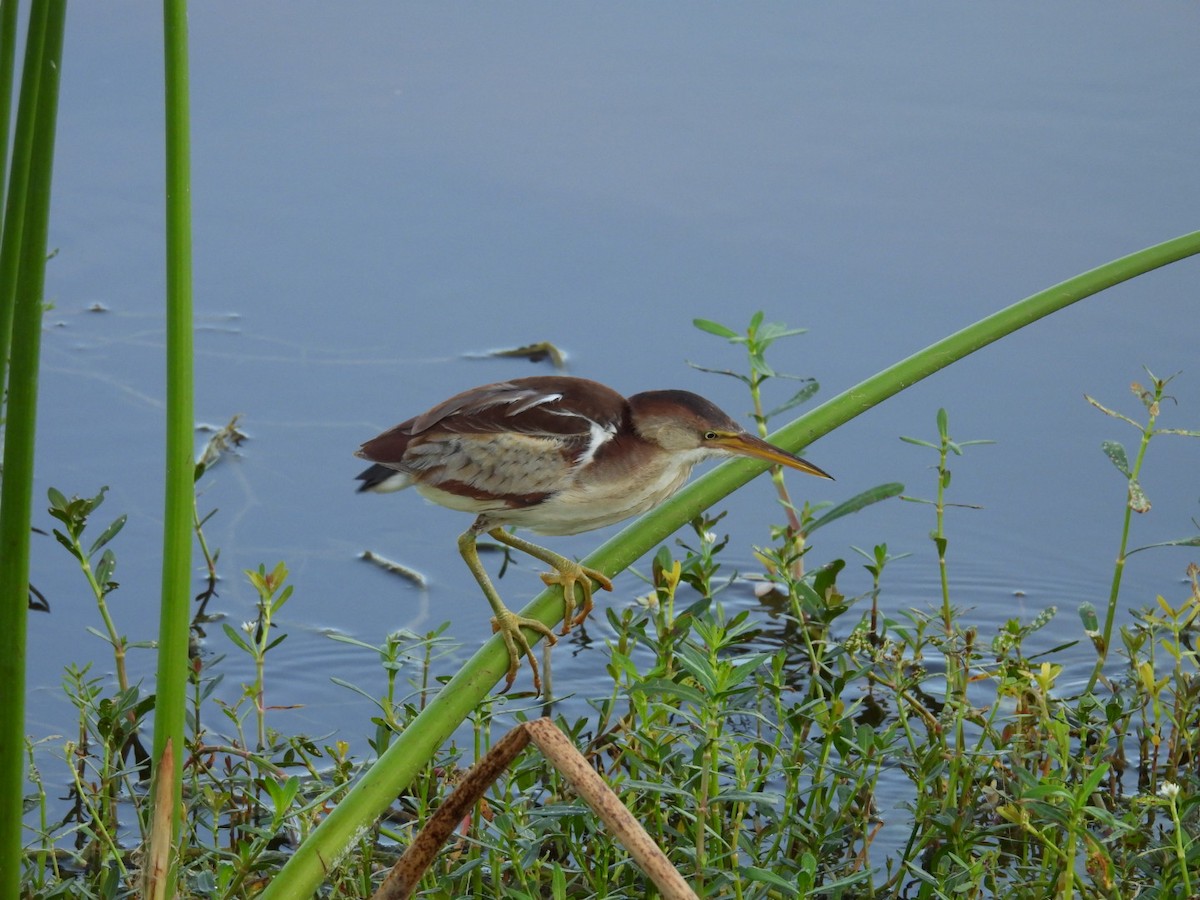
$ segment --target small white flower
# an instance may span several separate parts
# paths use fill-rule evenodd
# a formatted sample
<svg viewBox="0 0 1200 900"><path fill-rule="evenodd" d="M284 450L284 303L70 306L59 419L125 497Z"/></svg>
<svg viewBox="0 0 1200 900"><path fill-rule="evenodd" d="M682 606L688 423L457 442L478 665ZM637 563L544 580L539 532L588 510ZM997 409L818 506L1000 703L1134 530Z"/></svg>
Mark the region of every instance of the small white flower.
<svg viewBox="0 0 1200 900"><path fill-rule="evenodd" d="M248 634L254 634L257 628L257 621L247 621L242 623L241 624L241 630Z"/></svg>
<svg viewBox="0 0 1200 900"><path fill-rule="evenodd" d="M657 592L653 591L646 594L635 598L635 602L642 607L652 610L658 609L659 603Z"/></svg>
<svg viewBox="0 0 1200 900"><path fill-rule="evenodd" d="M702 536L703 541L708 544L715 544L717 540L717 536L714 532L710 531L705 531Z"/></svg>
<svg viewBox="0 0 1200 900"><path fill-rule="evenodd" d="M1157 792L1158 796L1170 800L1176 799L1180 792L1180 788L1178 784L1170 781L1164 781L1160 786Z"/></svg>

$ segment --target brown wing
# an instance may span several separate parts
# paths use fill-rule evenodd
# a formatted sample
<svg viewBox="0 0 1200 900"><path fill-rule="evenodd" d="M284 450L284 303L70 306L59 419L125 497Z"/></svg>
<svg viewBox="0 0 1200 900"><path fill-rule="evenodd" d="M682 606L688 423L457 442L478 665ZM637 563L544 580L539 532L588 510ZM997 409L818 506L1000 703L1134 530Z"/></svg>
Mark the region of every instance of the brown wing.
<svg viewBox="0 0 1200 900"><path fill-rule="evenodd" d="M626 402L619 394L596 382L564 376L540 376L487 385L465 391L365 443L356 455L409 475L417 483L464 496L506 498L515 505L529 505L566 486L574 470L615 433L627 414Z"/></svg>

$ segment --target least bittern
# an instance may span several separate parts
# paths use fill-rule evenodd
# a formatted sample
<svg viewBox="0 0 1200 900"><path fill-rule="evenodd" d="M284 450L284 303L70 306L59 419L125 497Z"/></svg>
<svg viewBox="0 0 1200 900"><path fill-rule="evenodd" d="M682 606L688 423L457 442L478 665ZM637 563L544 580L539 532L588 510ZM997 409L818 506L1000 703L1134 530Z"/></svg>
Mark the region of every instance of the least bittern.
<svg viewBox="0 0 1200 900"><path fill-rule="evenodd" d="M696 463L711 457L738 455L754 457L826 478L832 477L814 465L746 432L715 405L694 393L673 390L644 392L626 398L600 383L576 377L544 376L514 379L467 390L364 443L356 455L375 463L359 475L360 491L389 492L411 486L434 503L478 516L457 542L460 552L494 610L493 628L503 636L511 659L505 691L513 684L522 651L529 657L535 690L541 691L537 664L522 626L555 641L553 631L540 621L515 614L506 607L480 562L476 542L480 532L546 563L555 571L541 576L546 585L561 585L564 596L563 635L586 618L593 606L592 581L611 591L609 577L508 532L504 526L517 526L548 535L568 535L603 527L649 510L681 488ZM583 599L576 614L576 585Z"/></svg>

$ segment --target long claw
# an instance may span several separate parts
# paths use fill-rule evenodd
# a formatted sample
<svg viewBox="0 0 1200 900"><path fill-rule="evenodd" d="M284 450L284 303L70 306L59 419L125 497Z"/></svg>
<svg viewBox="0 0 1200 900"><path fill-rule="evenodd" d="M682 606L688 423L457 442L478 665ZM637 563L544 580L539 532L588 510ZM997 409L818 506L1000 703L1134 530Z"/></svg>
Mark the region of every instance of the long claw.
<svg viewBox="0 0 1200 900"><path fill-rule="evenodd" d="M506 607L501 607L491 620L493 632L501 634L509 654L509 668L507 673L505 686L500 693L506 693L511 687L519 670L520 657L523 652L528 659L532 675L534 689L537 694L541 694L541 679L536 657L528 640L521 629L526 626L544 636L552 646L557 640L552 629L538 620L517 615Z"/></svg>
<svg viewBox="0 0 1200 900"><path fill-rule="evenodd" d="M564 616L561 634L568 634L572 626L581 625L594 608L592 580L596 581L602 589L612 591L612 581L601 572L564 559L564 565L556 565L556 572L542 573L540 577L547 586L561 585L563 591L564 601ZM576 615L576 599L575 588L578 585L584 599Z"/></svg>

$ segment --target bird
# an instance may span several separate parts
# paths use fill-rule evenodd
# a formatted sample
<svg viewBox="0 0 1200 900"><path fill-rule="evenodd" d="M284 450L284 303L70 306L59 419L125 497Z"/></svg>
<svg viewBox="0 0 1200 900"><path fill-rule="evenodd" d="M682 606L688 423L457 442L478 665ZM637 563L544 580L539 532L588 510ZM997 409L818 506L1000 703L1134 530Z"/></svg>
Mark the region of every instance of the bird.
<svg viewBox="0 0 1200 900"><path fill-rule="evenodd" d="M540 621L514 613L505 605L480 561L476 540L482 534L546 563L553 571L540 575L547 586L561 585L564 597L563 635L586 619L593 606L593 583L612 591L609 577L510 532L510 526L552 536L577 534L613 524L656 507L682 487L696 464L713 457L749 456L831 480L824 470L749 433L708 399L683 390L654 390L626 396L602 384L582 377L550 375L515 378L468 389L364 442L354 455L373 464L358 475L358 492L386 493L411 487L434 504L476 515L472 525L458 538L458 549L493 610L492 629L501 634L510 657L505 692L513 685L522 653L529 659L535 693L542 692L538 666L522 627L555 642L553 630ZM576 587L583 598L576 613Z"/></svg>

